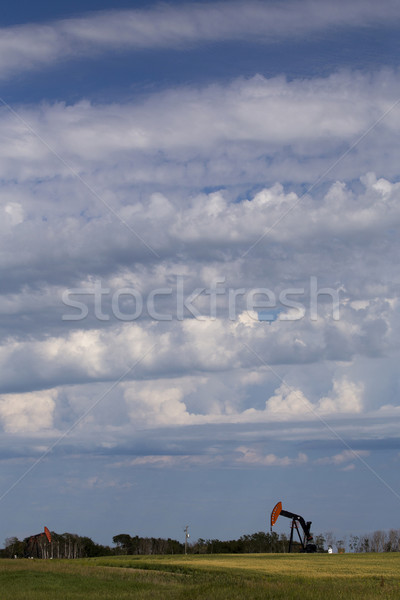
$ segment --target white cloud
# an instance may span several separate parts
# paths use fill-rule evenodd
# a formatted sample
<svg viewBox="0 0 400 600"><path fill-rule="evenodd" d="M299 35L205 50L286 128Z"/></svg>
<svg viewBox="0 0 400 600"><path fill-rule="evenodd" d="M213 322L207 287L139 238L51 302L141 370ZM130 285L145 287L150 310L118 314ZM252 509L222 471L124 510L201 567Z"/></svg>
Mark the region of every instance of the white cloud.
<svg viewBox="0 0 400 600"><path fill-rule="evenodd" d="M325 457L317 460L316 464L324 465L329 464L337 466L341 466L347 463L351 463L351 465L347 465L343 470L352 470L354 467L352 461L357 460L357 457L365 457L369 456L370 452L365 450L357 450L355 451L348 449L329 457Z"/></svg>
<svg viewBox="0 0 400 600"><path fill-rule="evenodd" d="M387 417L391 416L396 417L400 416L400 405L385 404L378 409L376 417L377 416L387 416Z"/></svg>
<svg viewBox="0 0 400 600"><path fill-rule="evenodd" d="M113 468L137 467L164 468L179 467L183 468L192 467L207 467L220 465L223 461L223 457L218 455L169 455L147 455L141 456L121 462L111 464Z"/></svg>
<svg viewBox="0 0 400 600"><path fill-rule="evenodd" d="M235 462L247 465L262 466L281 466L285 467L289 466L306 464L308 460L307 454L300 452L298 453L297 457L279 457L272 453L264 455L260 451L244 446L239 446L236 450L240 455Z"/></svg>
<svg viewBox="0 0 400 600"><path fill-rule="evenodd" d="M332 382L333 390L328 394L308 397L303 388L290 380L292 386L282 385L264 401L264 408L255 409L250 400L243 404L247 388L255 384L262 385L269 365L274 365L280 376L286 377L287 365L307 365L309 373L312 365L323 365L335 342L330 321L321 316L318 322L310 322L308 318L298 321L268 324L252 320L250 328L246 322L230 321L225 317L201 320L187 318L181 321L159 322L144 319L130 323L110 322L104 328L81 328L51 336L4 340L0 348L0 372L3 385L16 390L32 385L35 389L57 385L117 380L125 373L128 380L138 381L145 377L155 381L132 391L131 400L137 402L137 415L152 405L156 419L177 419L181 422L193 421L195 415L205 416L203 409L213 418L230 419L313 419L316 415L359 414L363 413L364 397L363 385L349 373L348 349L352 344L351 357L356 358L364 356L364 340L368 339L369 351L374 341L374 329L369 339L361 326L358 331L359 343L351 327L351 319L360 312L353 310L354 314L343 314L337 350L343 355L334 354L333 366L339 357L345 361ZM200 406L188 408L186 395L199 392L200 373L206 380L214 374L227 381L235 374L236 394L232 389L217 392L218 401L202 393ZM384 315L379 304L375 307L380 316ZM169 382L164 378L173 376L179 378ZM184 379L196 375L196 382ZM390 312L387 318L394 319L396 314Z"/></svg>
<svg viewBox="0 0 400 600"><path fill-rule="evenodd" d="M362 413L363 407L362 399L363 395L363 385L350 381L345 375L339 379L333 379L333 390L330 396L324 397L313 403L308 400L302 391L283 383L276 389L274 394L266 402L264 411L260 411L248 410L247 414L250 421L256 418L268 420L270 419L277 420L312 420L324 418L328 415L341 415Z"/></svg>
<svg viewBox="0 0 400 600"><path fill-rule="evenodd" d="M130 425L156 426L318 420L318 416L363 415L379 408L380 394L372 396L364 382L372 366L357 368L358 359L397 355L398 345L397 283L392 275L397 267L400 184L396 176L380 176L384 168L398 174L397 156L399 120L394 110L371 133L371 139L345 158L345 174L323 192L301 196L289 184L273 183L277 172L285 182L308 181L330 164L387 109L400 92L397 72L388 71L367 75L343 72L326 78L287 81L283 78L239 80L230 84L168 90L137 103L94 105L86 101L67 106L61 103L20 109L22 116L144 240L158 251L159 261L21 122L3 111L0 118L6 137L0 141L3 211L0 261L3 271L0 305L4 334L0 348L0 375L5 390L27 390L116 380L139 360L123 390ZM176 320L176 276L181 275L187 294L220 278L225 287L247 290L266 286L278 296L283 289L302 289L303 319L259 323L257 311L249 309L239 295L235 320L228 320L226 297L218 297L218 317L211 319L204 296L195 305L206 318ZM145 316L129 324L116 320L110 310L112 293L122 287L133 287L145 296L157 287L172 289L159 308L173 317L171 322L155 322ZM63 322L62 292L68 287L92 288L99 281L111 291L103 298L106 320L96 319L90 299L88 318L72 324ZM320 300L318 321L309 321L310 275L318 278L319 286L341 289L340 320L333 321L331 303ZM291 386L279 385L265 377L267 365L275 366ZM326 381L315 380L314 365L325 368ZM198 189L215 182L222 189L205 194ZM84 392L72 405L75 412L80 401L90 403ZM367 168L371 162L377 166L378 177ZM396 399L386 398L386 414ZM212 389L199 382L199 372ZM254 193L248 188L262 180Z"/></svg>
<svg viewBox="0 0 400 600"><path fill-rule="evenodd" d="M395 175L397 164L389 153L397 147L400 123L395 109L381 119L400 94L399 78L396 71L383 70L372 76L345 71L322 78L287 81L284 77L239 79L224 85L207 85L199 88L185 87L163 91L136 102L96 105L84 100L72 105L57 103L16 109L22 121L5 109L0 116L0 124L5 136L0 139L0 173L4 179L35 182L39 179L46 194L39 204L60 190L69 193L71 173L65 161L113 206L122 202L127 219L134 208L124 195L136 186L153 183L159 193L161 185L176 188L177 181L200 188L206 185L237 185L245 181L286 181L289 168L291 181L312 182L334 163L340 154L379 119L378 125L368 134L369 144L362 143L335 168L335 175L342 173L348 178L354 178L373 168L384 174ZM287 200L278 185L272 192L265 190L256 196L248 211L266 210L274 215ZM214 220L223 213L227 202L219 195L210 194L199 217ZM71 208L88 196L88 191L77 181L82 192L72 201ZM375 185L375 195L384 198L382 184ZM340 189L336 189L334 201L340 203ZM384 162L382 158L382 143L386 149ZM367 212L362 216L362 222L369 217ZM56 174L63 180L52 180Z"/></svg>
<svg viewBox="0 0 400 600"><path fill-rule="evenodd" d="M261 452L244 446L240 446L234 450L233 456L231 453L216 453L187 455L165 454L154 455L148 454L112 464L112 468L139 467L170 468L173 467L206 467L219 466L228 464L243 467L247 466L276 467L284 467L305 465L308 461L307 455L301 452L296 456L292 457L285 456L281 457L271 453L265 455Z"/></svg>
<svg viewBox="0 0 400 600"><path fill-rule="evenodd" d="M237 2L195 3L176 6L160 5L141 10L100 12L87 16L33 25L23 25L1 29L0 35L0 75L7 76L17 71L45 67L61 60L95 56L109 50L125 51L146 48L187 48L200 43L231 41L250 41L264 44L273 42L281 38L301 38L330 28L363 27L378 23L391 25L400 19L398 4L393 0L382 0L379 5L370 0L343 2L336 2L334 10L329 4L308 0L302 2L290 1L283 3Z"/></svg>
<svg viewBox="0 0 400 600"><path fill-rule="evenodd" d="M283 384L275 391L275 395L268 399L266 403L266 411L272 415L275 416L287 418L293 418L302 417L308 419L312 418L312 415L315 415L315 409L309 401L305 397L301 390L291 388L285 384Z"/></svg>
<svg viewBox="0 0 400 600"><path fill-rule="evenodd" d="M8 217L11 224L13 226L17 225L23 222L24 218L24 211L21 205L17 202L8 202L4 207L4 211Z"/></svg>
<svg viewBox="0 0 400 600"><path fill-rule="evenodd" d="M324 415L336 413L340 414L353 413L361 413L363 405L362 401L363 393L363 385L350 381L344 376L340 381L334 380L333 385L333 394L329 397L324 397L320 400L318 408L319 413Z"/></svg>
<svg viewBox="0 0 400 600"><path fill-rule="evenodd" d="M14 433L18 434L30 432L35 433L52 428L54 412L58 393L57 390L45 390L38 392L32 392L17 394L5 394L0 396L0 420L5 431L9 433Z"/></svg>
<svg viewBox="0 0 400 600"><path fill-rule="evenodd" d="M188 385L185 381L173 383L164 380L138 384L131 384L125 388L124 396L128 407L129 415L133 423L145 423L153 426L166 425L181 425L190 423L190 416L183 401L185 391L188 391Z"/></svg>
<svg viewBox="0 0 400 600"><path fill-rule="evenodd" d="M341 469L344 472L353 471L355 468L355 464L353 463L351 463Z"/></svg>

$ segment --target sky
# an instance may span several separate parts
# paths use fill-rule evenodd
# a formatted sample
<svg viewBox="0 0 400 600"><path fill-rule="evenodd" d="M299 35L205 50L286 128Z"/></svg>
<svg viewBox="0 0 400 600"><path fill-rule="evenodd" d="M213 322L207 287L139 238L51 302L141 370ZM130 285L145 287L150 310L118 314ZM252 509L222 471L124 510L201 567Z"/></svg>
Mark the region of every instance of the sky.
<svg viewBox="0 0 400 600"><path fill-rule="evenodd" d="M0 8L0 338L0 538L25 537L48 527L51 531L79 533L107 545L117 533L183 539L186 524L192 539L230 539L269 528L269 515L276 502L312 521L314 533L333 532L337 537L399 527L400 490L399 311L400 136L399 5L396 0L340 0L334 3L311 0L192 2L96 1L25 2L17 0ZM275 526L278 533L289 533L289 522L282 517Z"/></svg>

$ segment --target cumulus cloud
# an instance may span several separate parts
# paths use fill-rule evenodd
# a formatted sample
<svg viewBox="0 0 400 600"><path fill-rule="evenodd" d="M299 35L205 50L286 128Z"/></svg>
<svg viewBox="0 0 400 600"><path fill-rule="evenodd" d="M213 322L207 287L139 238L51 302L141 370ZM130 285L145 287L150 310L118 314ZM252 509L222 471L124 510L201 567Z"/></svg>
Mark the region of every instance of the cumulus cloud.
<svg viewBox="0 0 400 600"><path fill-rule="evenodd" d="M292 389L284 383L276 391L276 392L266 403L266 411L274 415L286 418L294 418L302 416L308 419L310 418L310 412L314 414L314 409L312 405L305 397L301 390Z"/></svg>
<svg viewBox="0 0 400 600"><path fill-rule="evenodd" d="M1 207L3 290L12 293L24 286L24 294L53 283L72 286L89 284L93 274L122 277L124 271L138 286L164 284L180 271L187 278L193 278L192 262L202 265L194 271L200 275L210 270L236 279L238 286L276 285L278 278L294 287L306 274L337 273L332 284L345 285L351 300L364 300L366 295L392 297L379 283L382 269L374 257L385 240L397 241L391 232L399 224L399 185L396 181L399 125L396 110L389 113L369 135L369 144L362 143L335 168L343 171L321 199L319 192L301 197L301 192L290 189L294 183L312 182L336 161L345 148L383 114L400 93L396 73L382 72L370 77L343 72L324 79L295 80L255 78L233 82L228 88L216 85L197 89L170 90L138 103L95 106L85 101L69 106L57 104L19 110L30 129L5 109L0 114L0 123L5 135L0 141ZM375 347L385 335L383 323L370 324ZM361 245L371 253L368 275L363 267L364 255L356 251ZM220 189L206 194L201 189L210 184ZM258 182L257 191L248 190L248 181ZM245 252L255 261L250 266L243 258ZM286 127L287 115L293 115L293 123ZM368 169L371 165L379 171L377 177ZM287 181L290 172L291 186L276 182ZM397 252L387 253L390 262ZM211 278L202 277L207 287Z"/></svg>
<svg viewBox="0 0 400 600"><path fill-rule="evenodd" d="M181 425L189 423L190 419L186 406L183 401L185 392L189 391L187 382L183 381L174 383L163 380L136 385L129 385L126 389L124 395L128 408L129 416L133 422L142 423L151 423L151 426L176 424Z"/></svg>
<svg viewBox="0 0 400 600"><path fill-rule="evenodd" d="M282 467L302 465L306 464L308 460L307 454L301 452L300 451L296 457L279 457L272 453L264 455L260 452L251 448L244 446L240 446L235 450L242 455L237 458L237 462L248 465L261 466L277 466Z"/></svg>
<svg viewBox="0 0 400 600"><path fill-rule="evenodd" d="M244 420L247 416L248 421L259 420L306 421L319 419L323 420L329 415L341 415L362 413L363 407L363 385L349 380L345 375L339 379L334 378L332 391L330 395L312 402L306 397L301 389L295 388L283 383L277 388L272 396L267 399L264 410L247 409L242 415Z"/></svg>
<svg viewBox="0 0 400 600"><path fill-rule="evenodd" d="M32 392L17 394L5 394L0 396L0 421L5 432L18 434L27 433L36 433L47 429L51 429L53 425L53 418L58 394L57 390L45 390L38 392Z"/></svg>
<svg viewBox="0 0 400 600"><path fill-rule="evenodd" d="M345 377L339 381L335 380L333 383L333 392L331 396L322 398L319 403L318 409L321 414L326 414L337 413L341 414L352 413L359 413L362 409L362 399L363 385L352 382Z"/></svg>
<svg viewBox="0 0 400 600"><path fill-rule="evenodd" d="M316 460L316 464L321 465L332 465L340 467L346 471L353 470L355 466L353 461L357 460L357 457L365 457L369 456L370 452L365 450L352 450L348 449L329 457L324 457Z"/></svg>
<svg viewBox="0 0 400 600"><path fill-rule="evenodd" d="M79 415L79 404L90 406L91 385L111 385L126 372L126 382L114 389L120 413L110 416L110 427L142 427L198 426L206 424L287 423L367 414L378 409L381 396L362 383L377 363L362 362L398 353L398 282L393 275L397 266L400 185L397 181L398 115L394 109L370 132L373 143L361 144L343 160L342 178L337 175L322 189L303 195L301 185L320 175L392 105L400 90L396 71L384 71L370 75L342 72L326 78L297 80L254 78L221 85L166 90L135 103L94 105L85 100L69 106L61 103L18 109L23 121L3 109L0 119L6 138L0 141L2 290L0 301L1 344L0 349L1 392L5 394L71 386L57 402L56 416L62 423ZM274 297L272 304L255 307L247 302L250 290L264 290L263 303ZM165 320L152 317L145 303L155 290L161 290L155 307ZM62 320L80 311L64 301L65 293L86 308L82 319ZM130 321L135 306L126 289L140 293L144 311ZM322 291L312 319L313 280ZM193 300L193 312L179 304L179 291ZM336 293L340 316L334 319L334 300L328 289ZM159 257L151 253L132 232L137 232ZM273 315L269 323L260 321L260 311ZM73 386L88 387L74 397ZM101 288L101 311L94 294ZM214 281L221 293L209 295ZM390 396L384 405L395 406L397 400ZM9 416L4 427L17 427Z"/></svg>
<svg viewBox="0 0 400 600"><path fill-rule="evenodd" d="M113 324L101 329L77 329L65 334L48 336L44 339L6 340L0 347L0 368L3 390L13 390L24 391L26 385L34 386L38 389L55 386L56 381L59 385L98 381L115 381L125 374L127 379L155 378L196 373L218 373L231 372L237 369L268 369L267 365L304 364L317 364L326 359L330 349L320 332L325 330L324 318L314 323L308 320L288 322L283 325L277 321L270 325L252 320L250 326L240 321L231 321L222 317L217 319L196 320L190 317L181 321L173 320L167 323L148 320L124 324ZM361 388L345 380L335 384L333 395L322 400L319 408L320 412L359 412L361 408ZM289 414L295 415L306 414L310 406L300 390L282 387L267 402L267 409L270 415ZM180 400L180 391L172 402L178 410ZM353 356L362 355L361 346L359 351L353 350ZM342 358L348 360L347 351ZM304 339L303 344L299 344L299 339Z"/></svg>

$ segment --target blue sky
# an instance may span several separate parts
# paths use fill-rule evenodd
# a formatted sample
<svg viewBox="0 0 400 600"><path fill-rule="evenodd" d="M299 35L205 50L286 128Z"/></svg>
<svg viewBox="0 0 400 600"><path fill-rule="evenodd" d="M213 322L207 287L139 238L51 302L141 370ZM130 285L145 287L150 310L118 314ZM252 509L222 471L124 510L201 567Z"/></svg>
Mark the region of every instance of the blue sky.
<svg viewBox="0 0 400 600"><path fill-rule="evenodd" d="M192 538L231 538L267 528L268 515L277 501L313 522L314 533L333 531L337 536L396 527L399 504L399 273L398 269L400 81L398 32L400 12L397 2L352 1L335 3L295 0L275 2L125 2L11 3L0 12L0 157L1 230L0 347L0 499L3 515L0 536L26 536L44 528L76 532L107 544L118 532L183 539L183 527L189 523Z"/></svg>

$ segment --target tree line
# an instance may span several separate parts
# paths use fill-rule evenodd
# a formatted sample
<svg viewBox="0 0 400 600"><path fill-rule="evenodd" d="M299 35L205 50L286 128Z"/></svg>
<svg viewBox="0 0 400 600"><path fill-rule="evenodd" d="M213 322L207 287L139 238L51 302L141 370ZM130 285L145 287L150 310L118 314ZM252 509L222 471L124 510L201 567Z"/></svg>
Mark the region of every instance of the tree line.
<svg viewBox="0 0 400 600"><path fill-rule="evenodd" d="M20 540L16 537L7 538L5 542L5 548L0 551L0 558L65 558L70 559L90 557L120 555L144 555L183 554L185 550L185 544L173 539L133 536L129 534L119 534L113 537L113 547L96 543L89 537L68 533L58 534L52 531L50 543L45 536L33 536ZM216 554L227 553L231 554L260 553L283 553L288 552L289 543L288 536L284 534L257 532L233 540L205 539L200 538L196 541L187 545L187 552L191 554ZM379 530L369 534L359 536L351 534L343 539L336 539L331 532L315 536L314 540L319 552L327 552L327 546L331 546L339 552L347 550L353 553L372 552L400 552L400 530L391 529L387 532ZM292 552L301 552L301 547L298 542L293 541Z"/></svg>
<svg viewBox="0 0 400 600"><path fill-rule="evenodd" d="M51 543L44 535L38 536L33 536L20 540L16 537L7 538L5 542L5 548L0 551L0 558L43 558L48 559L65 558L69 559L128 554L183 554L185 548L184 544L176 540L169 539L142 537L136 536L132 537L128 534L120 534L113 537L114 547L95 543L90 537L69 533L58 534L51 531Z"/></svg>
<svg viewBox="0 0 400 600"><path fill-rule="evenodd" d="M20 540L16 537L7 538L5 542L5 548L0 551L0 557L5 558L66 558L70 559L110 555L114 553L110 547L95 543L91 538L69 533L58 534L51 531L51 541L50 543L44 535L38 536L33 536Z"/></svg>
<svg viewBox="0 0 400 600"><path fill-rule="evenodd" d="M338 549L342 548L353 553L376 552L400 552L400 529L392 529L388 531L378 530L368 534L357 535L351 534L341 539L336 539L331 532L326 532L324 539L326 543Z"/></svg>

